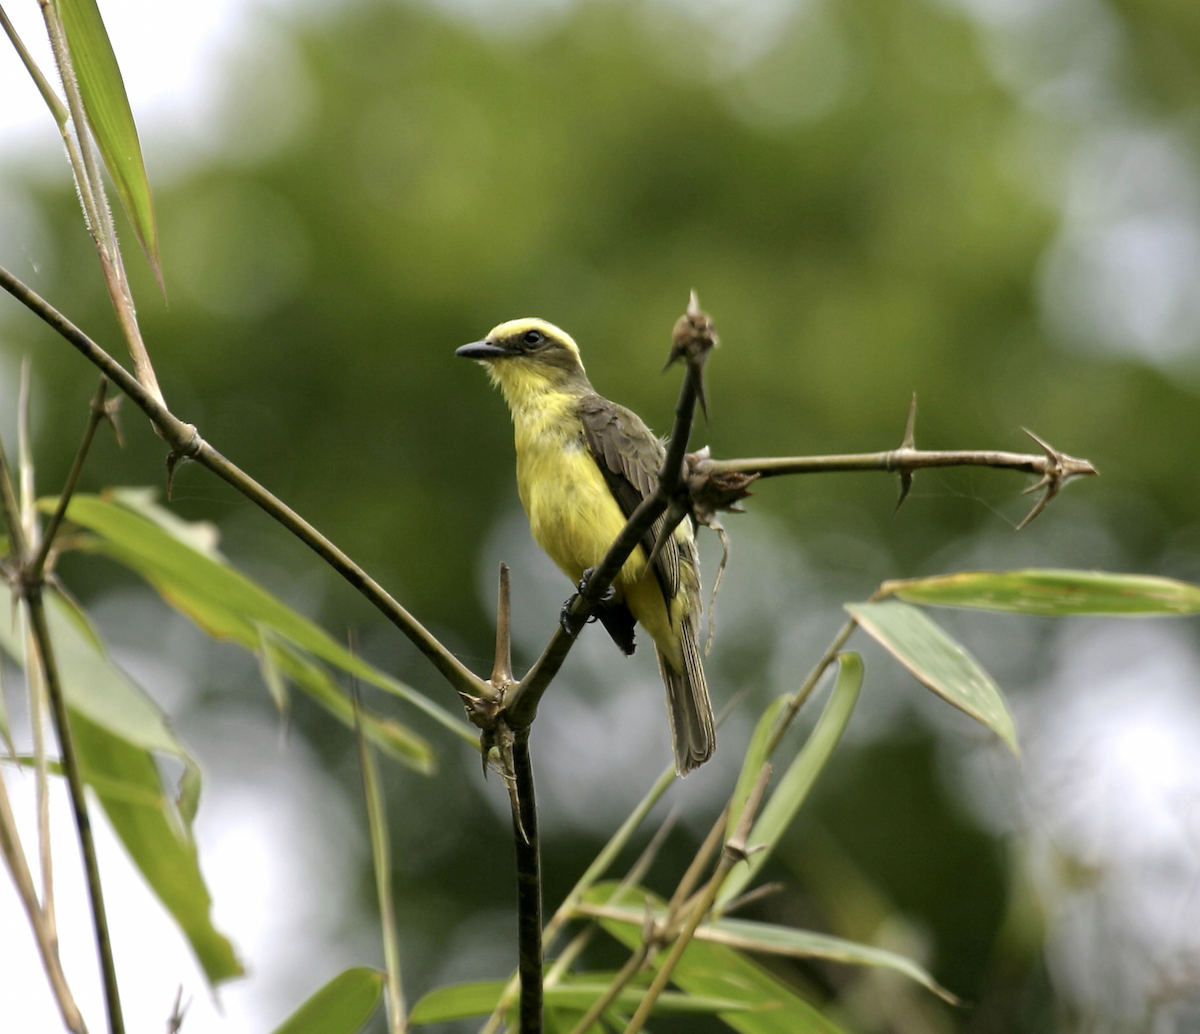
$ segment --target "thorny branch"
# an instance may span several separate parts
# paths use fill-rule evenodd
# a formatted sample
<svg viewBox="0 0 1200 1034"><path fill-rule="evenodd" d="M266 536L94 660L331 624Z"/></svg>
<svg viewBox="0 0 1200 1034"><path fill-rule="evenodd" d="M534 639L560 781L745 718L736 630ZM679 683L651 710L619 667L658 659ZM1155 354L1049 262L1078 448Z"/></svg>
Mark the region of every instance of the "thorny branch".
<svg viewBox="0 0 1200 1034"><path fill-rule="evenodd" d="M194 426L179 419L116 360L40 296L0 266L0 285L51 327L99 369L144 412L171 448L168 460L168 489L175 464L187 458L203 465L248 498L308 546L365 597L417 647L455 689L483 697L491 692L489 685L473 673L353 560L299 515L206 442Z"/></svg>
<svg viewBox="0 0 1200 1034"><path fill-rule="evenodd" d="M686 517L713 526L718 510L736 511L755 480L787 474L861 470L898 471L901 484L900 503L908 495L916 469L977 464L1038 474L1040 480L1027 491L1044 491L1020 528L1036 517L1069 479L1097 473L1089 462L1058 451L1028 431L1045 453L1041 456L998 451L925 451L914 448L915 397L901 447L879 453L808 457L713 460L706 450L686 453L696 404L707 410L702 372L709 352L717 341L711 319L700 310L694 292L685 315L676 323L668 365L682 357L686 371L656 491L642 502L566 611L565 627L557 627L541 656L519 682L512 677L508 638L507 571L503 573L495 666L490 680L479 679L344 553L204 441L195 427L178 419L115 360L29 288L0 267L0 284L77 348L144 411L171 447L168 472L182 459L194 459L227 481L305 542L365 596L419 648L463 698L470 720L480 728L484 751L493 744L508 744L501 765L511 786L517 853L526 855L521 889L531 903L521 922L538 941L536 967L540 973L540 880L524 883L537 872L537 843L527 736L541 698L561 666L580 631L623 564L647 530L665 511L668 516L659 543ZM788 717L794 714L827 664L821 663L798 695ZM533 981L534 957L522 951L522 977ZM522 1016L532 1021L533 997L522 1003ZM704 910L692 913L697 924Z"/></svg>

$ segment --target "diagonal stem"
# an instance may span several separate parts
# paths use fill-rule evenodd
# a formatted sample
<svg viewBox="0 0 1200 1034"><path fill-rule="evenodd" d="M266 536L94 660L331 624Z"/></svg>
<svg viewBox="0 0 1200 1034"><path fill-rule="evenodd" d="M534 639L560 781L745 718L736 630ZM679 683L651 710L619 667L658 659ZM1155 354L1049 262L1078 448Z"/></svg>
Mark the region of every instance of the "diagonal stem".
<svg viewBox="0 0 1200 1034"><path fill-rule="evenodd" d="M191 459L215 473L307 545L367 599L416 646L456 690L478 696L487 695L486 683L474 674L353 560L299 515L207 443L193 426L178 418L119 363L39 295L0 266L0 285L50 326L99 369L144 412L171 447L175 457Z"/></svg>

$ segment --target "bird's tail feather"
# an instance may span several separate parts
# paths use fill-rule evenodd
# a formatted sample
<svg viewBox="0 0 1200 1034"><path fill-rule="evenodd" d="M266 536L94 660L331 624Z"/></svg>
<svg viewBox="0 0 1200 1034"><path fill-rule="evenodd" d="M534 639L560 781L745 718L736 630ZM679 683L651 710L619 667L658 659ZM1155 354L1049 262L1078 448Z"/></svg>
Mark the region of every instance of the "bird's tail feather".
<svg viewBox="0 0 1200 1034"><path fill-rule="evenodd" d="M660 671L667 690L667 700L677 772L680 776L684 776L707 760L715 750L715 735L713 713L707 690L694 623L690 616L684 619L681 631L683 671L676 671L659 650L658 657Z"/></svg>

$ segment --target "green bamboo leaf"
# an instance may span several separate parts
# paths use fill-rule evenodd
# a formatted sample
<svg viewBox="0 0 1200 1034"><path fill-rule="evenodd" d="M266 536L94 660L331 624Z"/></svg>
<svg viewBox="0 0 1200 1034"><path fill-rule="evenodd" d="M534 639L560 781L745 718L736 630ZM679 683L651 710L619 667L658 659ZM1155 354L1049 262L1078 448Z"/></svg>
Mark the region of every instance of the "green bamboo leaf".
<svg viewBox="0 0 1200 1034"><path fill-rule="evenodd" d="M693 939L684 952L672 976L672 982L689 995L728 1000L740 1004L741 1010L719 1013L720 1020L741 1034L843 1034L843 1030L820 1013L816 1008L739 951L724 945ZM632 949L641 944L641 926L621 919L600 918L600 925L620 942ZM599 884L587 896L588 904L603 905L612 897L616 884ZM655 907L665 913L664 903L645 891L633 887L628 898L638 901L638 909L648 897Z"/></svg>
<svg viewBox="0 0 1200 1034"><path fill-rule="evenodd" d="M506 981L482 981L449 985L434 989L423 996L414 1006L409 1017L410 1026L418 1026L444 1022L492 1013L506 986Z"/></svg>
<svg viewBox="0 0 1200 1034"><path fill-rule="evenodd" d="M1200 586L1163 577L1076 570L1034 569L1003 572L966 572L926 578L885 582L880 591L911 603L1004 611L1042 616L1103 615L1180 615L1200 612Z"/></svg>
<svg viewBox="0 0 1200 1034"><path fill-rule="evenodd" d="M376 764L361 721L356 721L356 731L376 885L386 973L386 988L391 1029L403 1030L405 1026L399 951L392 894L392 871L390 839L385 802ZM356 706L356 719L360 715Z"/></svg>
<svg viewBox="0 0 1200 1034"><path fill-rule="evenodd" d="M187 751L171 730L164 714L107 656L93 630L83 624L83 616L52 589L44 593L46 615L67 705L117 736L142 749L170 754L189 764L194 764ZM0 648L24 669L24 639L11 592L0 590Z"/></svg>
<svg viewBox="0 0 1200 1034"><path fill-rule="evenodd" d="M269 645L272 666L324 707L348 727L354 727L354 708L351 699L336 683L328 670L294 647L274 636ZM358 719L369 741L394 759L423 774L432 774L436 769L436 757L427 741L402 724L389 717L382 716L360 704Z"/></svg>
<svg viewBox="0 0 1200 1034"><path fill-rule="evenodd" d="M193 536L183 535L165 521L147 518L147 501L140 499L132 510L122 496L108 497L78 494L72 498L66 517L94 532L98 537L81 542L81 547L107 555L144 577L170 605L181 611L214 638L231 639L253 653L262 646L261 628L268 628L277 639L405 700L476 747L478 734L468 724L413 689L383 673L351 653L319 627L230 566L209 543L198 548ZM417 767L427 772L432 767L432 748L417 734L405 729L410 757L417 757ZM274 658L302 690L312 691L313 682L297 679L279 656ZM344 721L350 721L350 703L343 692L336 690L344 705L336 712ZM55 500L43 500L42 508L52 508ZM366 729L374 737L371 722Z"/></svg>
<svg viewBox="0 0 1200 1034"><path fill-rule="evenodd" d="M856 653L839 654L839 668L837 680L820 718L803 747L789 766L754 823L748 841L755 851L746 864L739 864L729 874L717 897L718 909L735 898L756 876L798 811L835 748L854 708L862 682L864 666Z"/></svg>
<svg viewBox="0 0 1200 1034"><path fill-rule="evenodd" d="M131 225L160 284L162 280L155 213L138 134L118 64L95 0L58 0L58 8L89 125Z"/></svg>
<svg viewBox="0 0 1200 1034"><path fill-rule="evenodd" d="M211 898L201 872L191 829L201 778L195 761L175 736L162 712L109 658L85 615L52 590L44 592L46 615L84 781L91 786L133 862L184 933L211 984L243 974L230 942L212 925L210 918ZM0 592L0 649L24 667L24 639L10 592ZM154 755L166 753L182 763L184 772L176 799L165 788Z"/></svg>
<svg viewBox="0 0 1200 1034"><path fill-rule="evenodd" d="M1019 754L1015 726L1000 689L964 648L949 637L918 608L898 601L847 604L845 609L919 681L951 703L995 732L1015 754Z"/></svg>
<svg viewBox="0 0 1200 1034"><path fill-rule="evenodd" d="M952 1004L962 1005L958 998L935 981L925 969L910 959L893 952L830 935L753 921L722 917L699 926L694 936L699 940L744 951L800 958L818 958L831 962L891 969L904 975ZM623 923L640 931L645 926L645 905L627 907L604 905L600 919ZM665 920L665 910L655 918Z"/></svg>
<svg viewBox="0 0 1200 1034"><path fill-rule="evenodd" d="M492 1013L506 985L501 980L451 985L433 990L421 998L411 1013L410 1024L416 1026L447 1022ZM560 983L544 989L544 1003L548 1007L576 1013L576 1020L605 992L614 974L591 972L581 979L567 977ZM696 996L667 991L661 996L653 1013L661 1015L712 1014L743 1011L748 1008L744 1001L727 998ZM634 1011L644 994L644 988L632 986L623 991L614 1003L617 1008Z"/></svg>
<svg viewBox="0 0 1200 1034"><path fill-rule="evenodd" d="M279 715L286 716L289 708L289 699L286 681L276 659L279 651L274 641L275 637L269 628L259 624L259 647L255 652L259 664L260 674Z"/></svg>
<svg viewBox="0 0 1200 1034"><path fill-rule="evenodd" d="M702 928L698 935L705 940L746 951L795 957L818 958L833 962L891 969L922 985L951 1004L962 1005L958 998L936 982L926 970L910 959L890 951L828 935L747 920L721 918Z"/></svg>
<svg viewBox="0 0 1200 1034"><path fill-rule="evenodd" d="M726 838L732 835L756 781L764 761L770 736L780 714L790 701L790 695L784 694L776 699L764 710L757 724L746 753L738 780L731 801L731 807L726 829Z"/></svg>
<svg viewBox="0 0 1200 1034"><path fill-rule="evenodd" d="M244 974L230 942L212 924L210 916L212 901L200 869L196 845L181 809L175 809L162 789L160 771L152 755L72 710L69 718L84 780L91 785L121 841L154 892L182 929L212 985Z"/></svg>
<svg viewBox="0 0 1200 1034"><path fill-rule="evenodd" d="M355 1034L363 1028L377 1010L384 986L384 975L378 971L365 966L345 970L336 976L304 1002L291 1016L275 1029L274 1034Z"/></svg>

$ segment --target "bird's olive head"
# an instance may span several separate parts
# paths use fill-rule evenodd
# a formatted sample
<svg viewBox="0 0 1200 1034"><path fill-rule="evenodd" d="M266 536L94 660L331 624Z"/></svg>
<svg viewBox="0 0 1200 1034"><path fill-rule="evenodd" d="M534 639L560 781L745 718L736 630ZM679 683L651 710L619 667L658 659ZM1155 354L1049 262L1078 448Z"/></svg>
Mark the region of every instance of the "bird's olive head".
<svg viewBox="0 0 1200 1034"><path fill-rule="evenodd" d="M587 378L580 360L580 349L567 332L542 319L512 319L493 328L484 339L463 345L454 352L466 359L479 359L511 402L528 391L544 390L547 383L564 390L580 389L587 386Z"/></svg>
<svg viewBox="0 0 1200 1034"><path fill-rule="evenodd" d="M498 377L503 377L502 368L511 364L527 368L544 368L547 376L556 370L571 374L583 372L578 346L566 332L544 320L533 318L523 318L503 323L494 328L485 339L462 346L454 352L457 356L485 361Z"/></svg>

